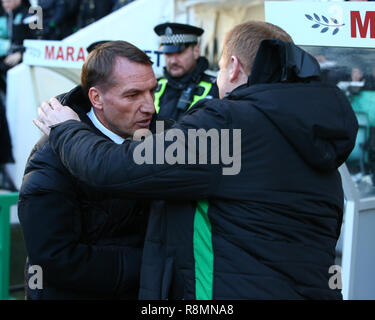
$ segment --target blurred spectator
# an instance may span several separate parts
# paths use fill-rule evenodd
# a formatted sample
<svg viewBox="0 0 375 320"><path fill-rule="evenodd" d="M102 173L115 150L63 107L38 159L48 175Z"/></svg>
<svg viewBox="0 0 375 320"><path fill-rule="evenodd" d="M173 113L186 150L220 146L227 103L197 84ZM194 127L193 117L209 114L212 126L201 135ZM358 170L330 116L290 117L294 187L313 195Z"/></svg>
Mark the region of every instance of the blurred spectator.
<svg viewBox="0 0 375 320"><path fill-rule="evenodd" d="M8 126L5 113L5 108L2 100L0 96L0 189L5 188L3 180L4 180L4 172L5 164L12 161L11 146L9 134ZM10 43L8 38L7 25L7 19L3 8L1 5L0 10L0 57L4 57L7 53L9 49Z"/></svg>
<svg viewBox="0 0 375 320"><path fill-rule="evenodd" d="M361 93L361 92L365 87L366 79L362 70L364 70L363 67L358 67L360 66L356 65L355 66L350 69L350 68L346 69L351 73L347 73L346 76L342 77L338 83L337 84L338 87L346 93L347 97L351 97L353 95L357 95Z"/></svg>
<svg viewBox="0 0 375 320"><path fill-rule="evenodd" d="M43 10L43 23L42 38L48 40L60 40L73 33L75 28L80 4L80 0L39 0L39 6L41 6Z"/></svg>
<svg viewBox="0 0 375 320"><path fill-rule="evenodd" d="M0 57L2 57L6 56L9 50L10 46L10 41L8 37L8 36L7 16L2 6L0 6Z"/></svg>
<svg viewBox="0 0 375 320"><path fill-rule="evenodd" d="M364 75L362 70L358 67L353 67L351 73L351 81L357 82L361 81L364 81Z"/></svg>
<svg viewBox="0 0 375 320"><path fill-rule="evenodd" d="M6 74L9 69L21 62L22 58L22 52L24 51L23 44L23 39L31 39L35 37L34 31L29 28L29 24L35 20L37 16L31 16L28 11L30 5L28 1L22 0L2 0L2 5L3 13L0 24L0 32L3 45L0 60L0 81L1 97L5 96L6 88ZM6 116L4 100L0 98L0 184L0 188L4 188L14 190L14 186L5 169L5 163L14 162L12 155L10 138Z"/></svg>
<svg viewBox="0 0 375 320"><path fill-rule="evenodd" d="M135 0L116 0L114 5L112 11L115 11L130 3L134 1Z"/></svg>
<svg viewBox="0 0 375 320"><path fill-rule="evenodd" d="M14 161L12 154L12 148L11 143L6 116L5 109L2 99L0 99L0 189L4 189L15 190L14 184L9 177L7 173L5 168L5 164L9 163L13 163Z"/></svg>
<svg viewBox="0 0 375 320"><path fill-rule="evenodd" d="M114 4L113 1L93 0L81 0L78 16L77 23L77 29L81 29L90 24L97 21L111 12Z"/></svg>
<svg viewBox="0 0 375 320"><path fill-rule="evenodd" d="M375 90L375 65L372 70L372 73L367 77L366 78L365 89L370 90Z"/></svg>
<svg viewBox="0 0 375 320"><path fill-rule="evenodd" d="M33 21L33 17L28 13L29 9L29 2L24 0L2 0L2 6L6 14L7 28L7 32L10 43L9 49L5 57L0 59L0 71L2 79L1 89L5 92L5 80L6 72L11 68L21 62L24 49L22 40L35 38L35 32L28 25Z"/></svg>
<svg viewBox="0 0 375 320"><path fill-rule="evenodd" d="M335 74L334 70L337 65L338 64L334 61L327 60L326 56L322 54L318 55L315 56L315 57L319 64L321 69L321 78L323 82L327 83L336 84Z"/></svg>

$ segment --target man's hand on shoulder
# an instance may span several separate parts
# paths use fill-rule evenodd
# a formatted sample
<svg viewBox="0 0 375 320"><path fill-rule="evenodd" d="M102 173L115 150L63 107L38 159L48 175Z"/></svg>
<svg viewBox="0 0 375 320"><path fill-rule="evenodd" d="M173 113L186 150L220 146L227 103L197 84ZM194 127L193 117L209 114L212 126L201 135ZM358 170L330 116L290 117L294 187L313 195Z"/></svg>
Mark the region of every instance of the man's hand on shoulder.
<svg viewBox="0 0 375 320"><path fill-rule="evenodd" d="M33 122L41 131L49 136L51 127L52 127L66 121L71 120L75 120L80 121L80 119L76 113L72 109L67 106L63 106L56 98L50 98L49 103L45 102L42 103L41 107L38 108L38 119L34 119Z"/></svg>

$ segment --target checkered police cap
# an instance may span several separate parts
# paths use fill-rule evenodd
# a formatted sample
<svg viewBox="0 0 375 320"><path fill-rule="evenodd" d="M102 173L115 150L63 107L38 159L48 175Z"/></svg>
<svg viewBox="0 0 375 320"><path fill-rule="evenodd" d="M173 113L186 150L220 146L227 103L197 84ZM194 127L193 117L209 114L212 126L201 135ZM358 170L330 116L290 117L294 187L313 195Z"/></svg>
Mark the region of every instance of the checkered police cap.
<svg viewBox="0 0 375 320"><path fill-rule="evenodd" d="M188 44L198 43L198 37L203 34L204 30L200 28L185 24L173 23L165 23L163 24L158 24L154 29L155 33L160 36L161 51L166 53L179 52L185 49Z"/></svg>

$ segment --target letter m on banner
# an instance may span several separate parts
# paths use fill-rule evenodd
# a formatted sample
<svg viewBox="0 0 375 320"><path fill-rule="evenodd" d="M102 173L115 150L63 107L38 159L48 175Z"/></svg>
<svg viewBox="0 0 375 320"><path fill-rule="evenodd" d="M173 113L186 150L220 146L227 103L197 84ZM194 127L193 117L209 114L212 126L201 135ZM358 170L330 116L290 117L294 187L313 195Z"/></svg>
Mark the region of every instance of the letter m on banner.
<svg viewBox="0 0 375 320"><path fill-rule="evenodd" d="M375 11L366 11L364 22L362 22L360 11L351 11L351 37L353 38L357 38L357 27L361 38L366 38L367 36L369 26L370 28L370 38L375 38Z"/></svg>

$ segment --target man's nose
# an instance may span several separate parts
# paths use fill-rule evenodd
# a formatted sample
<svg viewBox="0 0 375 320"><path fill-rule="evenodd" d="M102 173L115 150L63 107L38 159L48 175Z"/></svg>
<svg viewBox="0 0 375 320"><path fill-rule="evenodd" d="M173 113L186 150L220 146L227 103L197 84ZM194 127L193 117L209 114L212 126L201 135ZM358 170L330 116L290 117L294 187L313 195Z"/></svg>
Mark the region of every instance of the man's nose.
<svg viewBox="0 0 375 320"><path fill-rule="evenodd" d="M168 56L168 61L169 59L170 63L176 63L177 61L177 54L173 54L175 53L171 54Z"/></svg>
<svg viewBox="0 0 375 320"><path fill-rule="evenodd" d="M145 113L149 113L152 114L155 112L154 101L154 95L150 93L146 93L144 101L141 107L141 112Z"/></svg>

